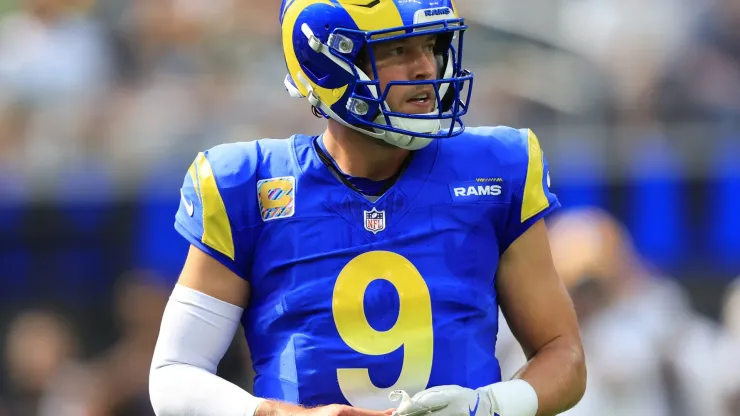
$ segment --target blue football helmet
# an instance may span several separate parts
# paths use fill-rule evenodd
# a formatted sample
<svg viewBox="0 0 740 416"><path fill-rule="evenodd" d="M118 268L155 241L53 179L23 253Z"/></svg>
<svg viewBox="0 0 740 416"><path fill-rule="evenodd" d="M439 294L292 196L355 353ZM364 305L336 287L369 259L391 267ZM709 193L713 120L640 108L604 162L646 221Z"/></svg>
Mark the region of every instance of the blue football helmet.
<svg viewBox="0 0 740 416"><path fill-rule="evenodd" d="M283 0L280 13L283 46L288 73L284 83L291 96L307 99L324 117L333 119L346 126L399 147L412 150L423 148L433 139L453 137L463 132L465 127L462 118L467 112L472 90L473 74L462 67L463 37L467 27L458 15L454 2L448 0ZM397 40L420 35L436 35L435 55L437 63L437 80L391 81L382 92L371 45L376 43ZM408 85L432 87L436 93L436 110L426 114L409 114L392 111L386 103L387 92L395 85ZM371 77L357 66L359 59L368 59L373 72Z"/></svg>

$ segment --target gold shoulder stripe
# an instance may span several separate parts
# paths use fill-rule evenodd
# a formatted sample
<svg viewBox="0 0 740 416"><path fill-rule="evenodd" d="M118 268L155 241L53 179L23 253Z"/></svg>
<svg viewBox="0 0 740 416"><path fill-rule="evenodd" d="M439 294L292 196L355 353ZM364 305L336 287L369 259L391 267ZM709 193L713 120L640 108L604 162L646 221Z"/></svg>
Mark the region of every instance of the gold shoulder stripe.
<svg viewBox="0 0 740 416"><path fill-rule="evenodd" d="M225 255L234 261L235 257L235 251L229 219L223 200L220 194L212 168L204 153L200 152L195 161L196 170L202 205L203 223L203 234L201 240L203 243Z"/></svg>
<svg viewBox="0 0 740 416"><path fill-rule="evenodd" d="M533 217L549 206L549 202L545 193L543 183L544 167L543 156L537 136L529 129L528 140L528 164L523 196L521 212L521 222L524 222Z"/></svg>

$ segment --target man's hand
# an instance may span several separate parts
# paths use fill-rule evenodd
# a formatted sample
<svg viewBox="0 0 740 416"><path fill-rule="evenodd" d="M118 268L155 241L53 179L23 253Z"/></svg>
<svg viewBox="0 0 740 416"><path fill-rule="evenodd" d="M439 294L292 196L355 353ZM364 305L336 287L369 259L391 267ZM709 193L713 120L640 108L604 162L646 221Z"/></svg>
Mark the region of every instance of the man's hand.
<svg viewBox="0 0 740 416"><path fill-rule="evenodd" d="M396 391L391 394L391 400L401 401L394 415L399 416L419 416L433 414L437 416L493 416L496 405L491 395L484 391L470 389L454 385L446 385L433 387L418 393L411 398L403 391Z"/></svg>

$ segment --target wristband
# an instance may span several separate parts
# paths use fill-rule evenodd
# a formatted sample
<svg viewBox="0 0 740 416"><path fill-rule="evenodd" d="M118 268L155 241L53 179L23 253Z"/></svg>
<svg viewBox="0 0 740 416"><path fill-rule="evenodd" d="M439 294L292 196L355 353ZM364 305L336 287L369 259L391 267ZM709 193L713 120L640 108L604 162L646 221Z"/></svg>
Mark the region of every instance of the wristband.
<svg viewBox="0 0 740 416"><path fill-rule="evenodd" d="M494 412L501 416L535 416L538 409L538 397L536 392L530 384L523 380L519 379L497 383L478 389L486 392L491 400Z"/></svg>

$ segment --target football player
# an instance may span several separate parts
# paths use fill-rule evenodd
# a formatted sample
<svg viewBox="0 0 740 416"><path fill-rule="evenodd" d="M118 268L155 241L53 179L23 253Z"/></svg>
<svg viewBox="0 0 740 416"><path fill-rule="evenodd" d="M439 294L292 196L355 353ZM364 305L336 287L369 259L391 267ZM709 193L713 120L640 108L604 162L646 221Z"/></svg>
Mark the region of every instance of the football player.
<svg viewBox="0 0 740 416"><path fill-rule="evenodd" d="M292 97L307 99L314 113L329 120L324 134L220 145L198 155L185 176L175 227L192 245L164 315L150 375L150 395L157 415L360 415L511 416L552 415L574 406L585 390L584 356L572 303L553 267L544 219L560 205L549 189L548 166L534 132L503 127L464 128L462 116L467 112L473 75L462 66L465 25L452 0L283 0L280 12L284 53L288 71L285 86ZM241 322L245 330L256 375L253 395L216 376L216 368ZM529 358L514 380L502 381L495 351L499 307Z"/></svg>

